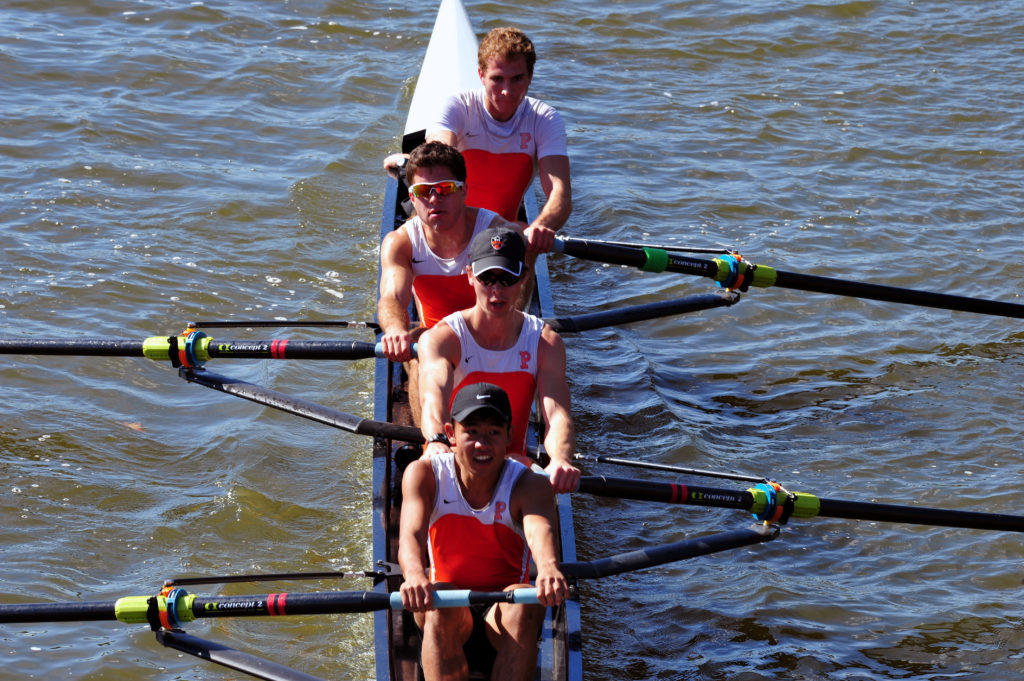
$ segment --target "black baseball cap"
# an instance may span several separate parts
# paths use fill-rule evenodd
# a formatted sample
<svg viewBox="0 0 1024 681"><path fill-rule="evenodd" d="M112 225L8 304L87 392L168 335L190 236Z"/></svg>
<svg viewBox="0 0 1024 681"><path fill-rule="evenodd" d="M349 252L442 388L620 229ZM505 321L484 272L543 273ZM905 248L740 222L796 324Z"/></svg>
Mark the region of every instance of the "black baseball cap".
<svg viewBox="0 0 1024 681"><path fill-rule="evenodd" d="M452 403L451 411L453 420L461 423L465 421L472 415L480 411L486 410L497 415L506 424L511 423L511 408L508 395L503 389L494 384L481 382L463 386L456 394Z"/></svg>
<svg viewBox="0 0 1024 681"><path fill-rule="evenodd" d="M526 253L526 247L522 235L517 231L503 227L487 228L481 232L473 239L470 249L469 258L472 268L473 275L477 276L488 270L497 268L505 271L516 277L522 276Z"/></svg>

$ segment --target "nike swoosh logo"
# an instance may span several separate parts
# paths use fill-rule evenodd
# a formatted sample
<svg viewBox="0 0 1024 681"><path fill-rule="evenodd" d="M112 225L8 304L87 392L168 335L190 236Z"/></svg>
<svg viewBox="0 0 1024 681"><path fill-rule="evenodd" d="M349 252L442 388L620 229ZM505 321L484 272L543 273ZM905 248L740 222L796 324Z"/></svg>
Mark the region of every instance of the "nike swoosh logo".
<svg viewBox="0 0 1024 681"><path fill-rule="evenodd" d="M412 258L411 261L415 264L421 263L425 261L425 259L420 259Z"/></svg>
<svg viewBox="0 0 1024 681"><path fill-rule="evenodd" d="M443 503L446 504L456 503L456 501L455 500L451 500L443 499Z"/></svg>
<svg viewBox="0 0 1024 681"><path fill-rule="evenodd" d="M468 364L472 358L472 356L471 356L464 358L464 362Z"/></svg>

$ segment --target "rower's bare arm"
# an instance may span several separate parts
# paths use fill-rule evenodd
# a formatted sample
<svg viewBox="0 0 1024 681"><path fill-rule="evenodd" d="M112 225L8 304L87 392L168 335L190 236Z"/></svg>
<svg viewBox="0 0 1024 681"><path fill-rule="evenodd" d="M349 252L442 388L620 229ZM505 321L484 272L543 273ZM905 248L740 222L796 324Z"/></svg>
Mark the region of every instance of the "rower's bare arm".
<svg viewBox="0 0 1024 681"><path fill-rule="evenodd" d="M401 590L404 608L414 611L421 611L431 608L433 590L426 571L427 560L426 551L430 512L436 492L433 473L429 463L414 461L404 471L402 483L403 500L401 511L398 559L404 578Z"/></svg>
<svg viewBox="0 0 1024 681"><path fill-rule="evenodd" d="M452 392L454 381L454 368L459 359L461 349L458 338L445 321L440 323L421 335L419 341L419 395L421 410L421 431L426 439L430 439L434 434L446 432L446 426L450 420L449 398ZM424 457L428 459L431 454L451 450L442 443L428 443L424 450Z"/></svg>
<svg viewBox="0 0 1024 681"><path fill-rule="evenodd" d="M559 567L555 529L557 524L554 492L551 486L543 476L531 473L525 473L515 487L516 499L519 503L525 537L537 568L537 576L535 584L540 602L547 606L557 605L567 596L568 585Z"/></svg>
<svg viewBox="0 0 1024 681"><path fill-rule="evenodd" d="M541 158L538 162L538 170L542 188L547 198L538 215L529 226L525 233L530 251L539 252L548 252L553 245L554 233L566 223L571 213L572 205L569 156L556 155Z"/></svg>
<svg viewBox="0 0 1024 681"><path fill-rule="evenodd" d="M381 273L377 315L383 333L381 339L385 356L392 361L406 361L411 358L413 336L409 328L410 322L408 311L412 295L412 284L411 245L404 230L399 229L388 234L381 243Z"/></svg>
<svg viewBox="0 0 1024 681"><path fill-rule="evenodd" d="M575 450L574 428L571 416L571 395L566 379L566 355L564 343L559 335L549 326L544 327L538 349L538 395L546 427L544 446L551 460L546 470L556 493L572 492L578 484L580 472L572 463Z"/></svg>
<svg viewBox="0 0 1024 681"><path fill-rule="evenodd" d="M457 138L455 133L448 130L438 129L430 132L426 137L426 142L438 141L451 146L457 146Z"/></svg>

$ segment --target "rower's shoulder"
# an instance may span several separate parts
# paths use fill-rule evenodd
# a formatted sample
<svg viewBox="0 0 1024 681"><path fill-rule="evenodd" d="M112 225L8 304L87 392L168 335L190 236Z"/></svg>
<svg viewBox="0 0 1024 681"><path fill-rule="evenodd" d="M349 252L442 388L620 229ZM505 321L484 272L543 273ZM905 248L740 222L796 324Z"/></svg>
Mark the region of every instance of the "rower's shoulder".
<svg viewBox="0 0 1024 681"><path fill-rule="evenodd" d="M393 254L397 254L406 249L411 249L412 243L408 233L407 226L411 225L413 221L410 219L409 221L389 232L383 237L381 245L382 255L389 252Z"/></svg>
<svg viewBox="0 0 1024 681"><path fill-rule="evenodd" d="M409 463L402 475L402 484L405 494L414 491L424 496L424 500L429 502L434 492L434 476L432 462L428 459L420 458Z"/></svg>
<svg viewBox="0 0 1024 681"><path fill-rule="evenodd" d="M387 242L404 241L409 242L409 230L414 229L415 227L416 217L413 216L394 229L389 232L384 236L383 241Z"/></svg>
<svg viewBox="0 0 1024 681"><path fill-rule="evenodd" d="M445 318L424 332L419 339L419 353L421 361L421 371L430 371L427 365L432 358L445 358L452 364L458 363L461 352L461 345L458 335Z"/></svg>

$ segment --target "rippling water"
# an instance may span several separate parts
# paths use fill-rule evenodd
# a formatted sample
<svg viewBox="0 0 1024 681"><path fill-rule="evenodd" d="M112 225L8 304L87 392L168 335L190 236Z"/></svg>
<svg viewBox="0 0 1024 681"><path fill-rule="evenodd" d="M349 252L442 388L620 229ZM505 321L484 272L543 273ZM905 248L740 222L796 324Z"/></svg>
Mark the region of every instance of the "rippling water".
<svg viewBox="0 0 1024 681"><path fill-rule="evenodd" d="M369 2L66 2L5 2L0 30L0 230L0 319L3 335L137 339L174 333L196 318L370 319L374 310L381 157L395 148L435 8ZM783 270L1020 302L1024 116L1020 2L532 2L466 2L478 30L515 23L532 35L541 54L532 92L559 107L569 127L576 210L566 231L570 235L737 248L748 258ZM822 497L1017 513L1023 338L1018 321L776 289L750 291L732 308L567 337L580 450L682 465L763 474ZM171 368L139 359L7 356L0 361L0 596L4 602L105 599L153 592L170 575L364 568L370 564L370 442L180 382ZM774 543L588 584L583 588L586 674L589 679L1007 679L1024 672L1019 604L1024 546L1016 535L816 519L791 523ZM0 678L227 679L237 675L160 647L144 629L102 622L0 627ZM327 678L368 678L373 674L369 616L196 623L190 630ZM581 559L746 525L741 514L579 497L576 502ZM559 313L583 312L707 291L707 280L644 273L559 257L551 258ZM216 370L366 416L372 413L371 363L236 363ZM261 336L367 338L364 333L274 330ZM315 583L288 588L364 588L362 584ZM589 473L638 474L590 464ZM241 585L229 593L259 593L263 586Z"/></svg>

